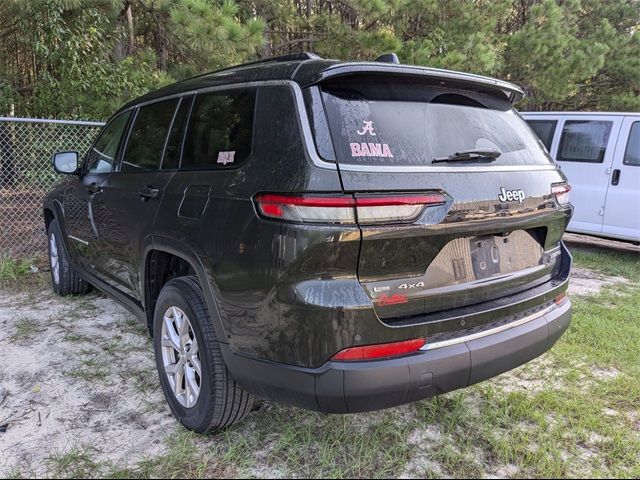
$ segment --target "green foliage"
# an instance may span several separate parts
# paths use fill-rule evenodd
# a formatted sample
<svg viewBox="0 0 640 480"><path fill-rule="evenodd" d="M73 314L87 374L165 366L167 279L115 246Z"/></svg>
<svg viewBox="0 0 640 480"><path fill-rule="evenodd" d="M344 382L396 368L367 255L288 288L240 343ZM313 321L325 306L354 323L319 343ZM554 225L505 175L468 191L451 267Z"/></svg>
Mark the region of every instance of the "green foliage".
<svg viewBox="0 0 640 480"><path fill-rule="evenodd" d="M8 0L0 3L0 116L15 108L15 115L78 118L107 118L119 104L142 93L195 74L255 59L310 49L327 58L370 60L385 52L396 51L403 62L496 76L519 83L528 93L521 109L640 110L640 2L636 0L544 0L540 1L490 0L37 0Z"/></svg>

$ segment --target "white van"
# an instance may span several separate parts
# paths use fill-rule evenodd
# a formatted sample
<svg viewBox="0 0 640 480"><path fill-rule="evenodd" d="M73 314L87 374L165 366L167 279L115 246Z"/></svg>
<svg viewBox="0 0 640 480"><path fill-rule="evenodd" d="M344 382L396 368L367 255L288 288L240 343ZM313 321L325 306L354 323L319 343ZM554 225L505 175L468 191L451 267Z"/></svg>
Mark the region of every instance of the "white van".
<svg viewBox="0 0 640 480"><path fill-rule="evenodd" d="M640 113L534 112L520 112L523 117L536 133L567 177L572 187L571 201L576 209L567 231L583 233L636 242L640 242Z"/></svg>

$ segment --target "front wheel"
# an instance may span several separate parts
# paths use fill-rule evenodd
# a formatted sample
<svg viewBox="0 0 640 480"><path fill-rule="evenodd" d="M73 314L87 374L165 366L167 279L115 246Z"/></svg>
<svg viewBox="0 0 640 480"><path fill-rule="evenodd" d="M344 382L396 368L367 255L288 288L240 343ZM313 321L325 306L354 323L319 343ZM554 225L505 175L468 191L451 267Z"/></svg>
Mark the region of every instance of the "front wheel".
<svg viewBox="0 0 640 480"><path fill-rule="evenodd" d="M61 239L60 229L56 220L52 220L47 228L49 257L50 262L52 286L55 293L62 296L67 295L77 295L87 293L91 288L90 284L80 277L73 269L70 263L68 256Z"/></svg>
<svg viewBox="0 0 640 480"><path fill-rule="evenodd" d="M168 282L161 291L155 308L153 332L155 356L161 384L168 403L174 415L186 428L201 433L224 428L240 421L250 412L253 402L252 396L239 387L229 373L224 362L210 316L199 285L194 277L179 277Z"/></svg>

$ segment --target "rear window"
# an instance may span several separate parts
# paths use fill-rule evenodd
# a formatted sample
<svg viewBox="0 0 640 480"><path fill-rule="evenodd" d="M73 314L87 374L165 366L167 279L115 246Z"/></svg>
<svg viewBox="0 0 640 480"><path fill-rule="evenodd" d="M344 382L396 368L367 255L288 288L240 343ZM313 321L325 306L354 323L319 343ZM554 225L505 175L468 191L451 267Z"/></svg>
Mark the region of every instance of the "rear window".
<svg viewBox="0 0 640 480"><path fill-rule="evenodd" d="M551 150L551 146L557 124L557 120L527 120L527 122L532 129L548 150L549 151Z"/></svg>
<svg viewBox="0 0 640 480"><path fill-rule="evenodd" d="M322 95L337 159L341 163L358 165L409 166L431 165L434 158L445 157L464 150L498 150L503 154L490 165L532 165L549 164L550 160L527 125L516 113L509 102L484 93L422 84L395 79L368 81L359 80L329 83L322 86ZM454 165L478 164L478 161L463 162Z"/></svg>

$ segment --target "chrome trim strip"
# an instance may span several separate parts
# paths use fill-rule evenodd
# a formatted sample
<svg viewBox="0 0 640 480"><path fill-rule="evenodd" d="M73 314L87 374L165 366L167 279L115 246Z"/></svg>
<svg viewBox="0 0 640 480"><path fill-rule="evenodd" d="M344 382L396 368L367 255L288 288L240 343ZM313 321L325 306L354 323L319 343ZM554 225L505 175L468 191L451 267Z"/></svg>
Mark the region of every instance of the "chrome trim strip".
<svg viewBox="0 0 640 480"><path fill-rule="evenodd" d="M432 343L428 343L428 338L426 344L419 350L423 351L429 351L440 348L456 345L502 332L525 324L541 317L558 307L554 304L540 312L537 312L519 320L492 329L458 338Z"/></svg>
<svg viewBox="0 0 640 480"><path fill-rule="evenodd" d="M68 235L68 238L72 239L78 242L83 244L84 245L89 245L89 242L74 236L70 235Z"/></svg>

